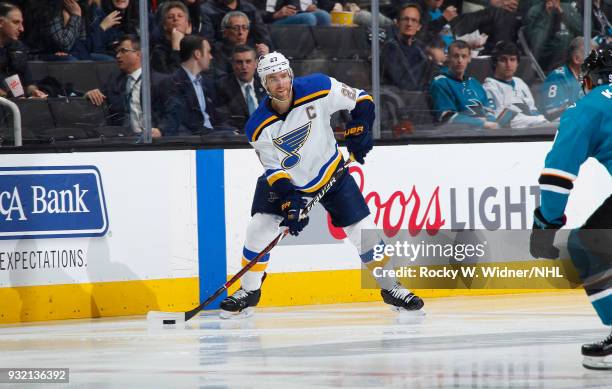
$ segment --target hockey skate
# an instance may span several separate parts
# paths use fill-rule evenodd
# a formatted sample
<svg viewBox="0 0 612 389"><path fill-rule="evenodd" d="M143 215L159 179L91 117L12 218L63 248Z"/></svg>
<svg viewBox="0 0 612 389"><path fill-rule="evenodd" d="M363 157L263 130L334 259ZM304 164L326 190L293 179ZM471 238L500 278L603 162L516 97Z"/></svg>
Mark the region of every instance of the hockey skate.
<svg viewBox="0 0 612 389"><path fill-rule="evenodd" d="M381 289L381 295L385 303L390 305L392 310L403 314L405 313L418 316L422 316L426 313L423 309L424 304L423 300L405 288L397 282L391 290Z"/></svg>
<svg viewBox="0 0 612 389"><path fill-rule="evenodd" d="M589 344L582 345L583 365L585 368L597 370L612 370L612 331L609 336L602 341Z"/></svg>
<svg viewBox="0 0 612 389"><path fill-rule="evenodd" d="M255 307L259 302L261 295L261 288L253 291L247 291L241 288L223 300L220 304L221 311L220 314L220 318L225 319L237 319L246 318L252 316ZM266 277L266 273L263 274L262 281L262 285Z"/></svg>

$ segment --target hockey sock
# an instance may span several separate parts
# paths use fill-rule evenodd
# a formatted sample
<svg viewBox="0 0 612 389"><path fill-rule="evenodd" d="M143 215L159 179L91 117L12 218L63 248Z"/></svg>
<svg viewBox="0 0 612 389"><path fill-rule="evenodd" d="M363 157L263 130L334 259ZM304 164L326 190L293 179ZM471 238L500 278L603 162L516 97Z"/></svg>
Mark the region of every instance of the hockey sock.
<svg viewBox="0 0 612 389"><path fill-rule="evenodd" d="M378 267L384 270L392 270L394 266L393 258L384 256L381 260L375 260L374 247L385 243L384 242L377 231L371 215L350 226L344 228L349 239L358 251L361 261L372 273L378 284L381 288L389 290L393 288L398 281L395 276L388 276L389 272L385 272L378 270L374 272Z"/></svg>
<svg viewBox="0 0 612 389"><path fill-rule="evenodd" d="M279 225L283 218L277 215L257 213L252 218L247 228L247 234L243 250L242 265L244 267L253 259L276 237L279 232ZM267 254L257 262L241 279L241 285L244 290L251 291L260 289L262 280L263 273L266 269L270 259L270 254Z"/></svg>
<svg viewBox="0 0 612 389"><path fill-rule="evenodd" d="M270 257L269 253L264 256L246 273L242 276L241 281L241 285L244 290L249 291L258 290L261 286L261 280L264 272L268 264ZM243 249L242 267L246 266L248 263L258 255L258 253L250 250L245 247Z"/></svg>
<svg viewBox="0 0 612 389"><path fill-rule="evenodd" d="M584 288L591 303L604 325L612 325L612 270L611 266L612 262L609 246L609 234L608 230L594 230L576 229L571 232L568 241L568 248L572 261L579 273L580 278L582 279Z"/></svg>
<svg viewBox="0 0 612 389"><path fill-rule="evenodd" d="M399 282L395 276L389 276L390 272L389 271L394 269L393 261L391 257L385 256L380 260L374 260L374 248L373 248L367 252L360 255L361 261L371 273L380 287L387 290L391 290ZM385 245L382 240L378 244Z"/></svg>

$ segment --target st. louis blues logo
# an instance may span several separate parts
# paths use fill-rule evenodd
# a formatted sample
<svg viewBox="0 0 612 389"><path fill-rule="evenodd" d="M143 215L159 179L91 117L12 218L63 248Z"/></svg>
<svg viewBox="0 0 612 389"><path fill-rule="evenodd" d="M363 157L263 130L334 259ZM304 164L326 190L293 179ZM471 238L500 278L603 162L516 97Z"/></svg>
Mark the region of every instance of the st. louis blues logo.
<svg viewBox="0 0 612 389"><path fill-rule="evenodd" d="M290 169L299 163L301 157L298 152L308 138L311 127L311 122L308 123L296 129L285 134L278 138L273 139L275 147L282 151L282 152L288 156L281 162L283 169Z"/></svg>

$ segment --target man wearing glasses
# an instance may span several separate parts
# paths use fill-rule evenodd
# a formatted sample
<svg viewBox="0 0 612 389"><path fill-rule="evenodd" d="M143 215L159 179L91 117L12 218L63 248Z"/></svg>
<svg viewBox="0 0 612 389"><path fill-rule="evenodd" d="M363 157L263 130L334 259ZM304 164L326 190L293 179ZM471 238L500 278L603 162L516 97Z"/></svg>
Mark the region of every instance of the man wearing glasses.
<svg viewBox="0 0 612 389"><path fill-rule="evenodd" d="M112 74L101 89L94 89L86 92L85 97L96 106L100 106L106 103L108 108L107 125L129 127L133 134L141 134L144 128L141 101L141 62L140 39L135 35L124 35L115 50L116 54L116 60L119 70L119 74ZM152 128L152 137L159 138L162 134L158 128Z"/></svg>
<svg viewBox="0 0 612 389"><path fill-rule="evenodd" d="M255 48L257 57L262 56L269 53L269 48L267 44L263 43L255 43L254 37L250 35L251 25L247 15L239 11L231 11L226 14L222 21L222 27L223 40L216 43L213 52L215 60L214 65L215 73L220 76L232 73L232 64L231 59L234 48L240 45L248 45Z"/></svg>
<svg viewBox="0 0 612 389"><path fill-rule="evenodd" d="M384 46L382 52L383 83L395 86L406 91L421 91L426 90L434 68L433 64L427 57L424 44L416 36L421 29L421 10L418 5L410 3L401 7L398 13L394 30L395 34Z"/></svg>
<svg viewBox="0 0 612 389"><path fill-rule="evenodd" d="M215 40L220 41L224 39L223 25L227 14L234 11L238 11L247 17L250 25L250 34L253 40L249 43L253 46L256 43L264 43L269 47L272 43L266 26L263 21L257 8L249 1L233 0L207 0L201 7L202 13L208 17L212 23L215 33Z"/></svg>

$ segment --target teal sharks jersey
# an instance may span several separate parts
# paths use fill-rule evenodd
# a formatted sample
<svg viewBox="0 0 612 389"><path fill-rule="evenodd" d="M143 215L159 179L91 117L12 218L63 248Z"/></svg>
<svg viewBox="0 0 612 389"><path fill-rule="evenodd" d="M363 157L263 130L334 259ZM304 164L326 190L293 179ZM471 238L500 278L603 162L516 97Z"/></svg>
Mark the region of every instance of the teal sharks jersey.
<svg viewBox="0 0 612 389"><path fill-rule="evenodd" d="M430 93L433 103L436 119L441 122L458 123L468 124L474 127L482 127L486 121L496 121L494 113L495 108L492 102L488 97L483 87L477 79L467 76L462 80L455 78L450 72L446 72L439 75L434 78L430 86Z"/></svg>
<svg viewBox="0 0 612 389"><path fill-rule="evenodd" d="M582 163L591 156L607 168L608 172L612 175L612 84L597 87L575 104L567 109L561 117L560 124L553 146L545 160L545 166L540 177L541 201L541 212L545 219L551 223L563 224L563 217L569 195Z"/></svg>

